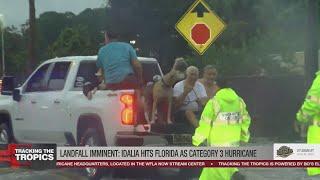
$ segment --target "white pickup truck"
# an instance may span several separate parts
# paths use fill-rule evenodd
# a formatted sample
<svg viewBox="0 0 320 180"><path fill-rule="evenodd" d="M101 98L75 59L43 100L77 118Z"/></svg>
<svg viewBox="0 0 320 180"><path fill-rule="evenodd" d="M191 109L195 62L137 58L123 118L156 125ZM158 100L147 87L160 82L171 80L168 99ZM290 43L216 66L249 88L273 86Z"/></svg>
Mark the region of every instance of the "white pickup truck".
<svg viewBox="0 0 320 180"><path fill-rule="evenodd" d="M15 88L14 77L7 76L3 78L0 100L0 143L9 143L13 142L24 143L54 143L60 145L85 145L108 146L141 146L146 145L151 146L168 145L168 138L160 134L150 132L150 125L146 123L142 110L138 106L136 102L138 94L133 90L98 90L90 101L81 90L86 81L94 81L97 70L96 65L97 56L77 56L75 57L64 57L51 59L46 61L40 65L20 87ZM138 60L142 63L145 82L151 81L155 75L163 75L160 67L156 59L139 57Z"/></svg>

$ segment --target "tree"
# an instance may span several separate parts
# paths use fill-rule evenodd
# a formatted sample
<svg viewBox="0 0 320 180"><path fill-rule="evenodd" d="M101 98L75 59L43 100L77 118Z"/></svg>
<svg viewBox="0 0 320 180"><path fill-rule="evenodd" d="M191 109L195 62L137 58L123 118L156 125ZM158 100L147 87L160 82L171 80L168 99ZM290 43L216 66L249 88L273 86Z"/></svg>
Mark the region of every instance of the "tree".
<svg viewBox="0 0 320 180"><path fill-rule="evenodd" d="M190 54L192 52L183 38L178 33L175 29L175 24L178 20L180 16L182 16L184 12L191 4L194 0L178 0L174 1L168 0L157 1L141 0L132 1L130 0L110 0L109 3L110 8L107 8L107 14L111 17L110 22L107 26L115 31L119 32L124 41L136 40L136 47L139 48L138 54L141 56L153 56L158 59L165 70L169 70L173 63L173 59L178 56L184 56Z"/></svg>
<svg viewBox="0 0 320 180"><path fill-rule="evenodd" d="M222 74L230 76L241 75L255 75L262 74L277 75L290 73L290 67L294 66L293 56L296 51L303 51L305 44L305 38L306 26L305 22L306 14L305 2L295 0L289 1L285 0L281 1L273 0L259 0L255 1L245 0L240 1L236 0L225 1L211 0L209 2L211 6L227 23L227 29L207 51L202 59L205 64L215 64ZM197 64L197 56L189 56L189 62L192 64Z"/></svg>
<svg viewBox="0 0 320 180"><path fill-rule="evenodd" d="M76 26L78 27L70 28L65 28L61 33L57 39L48 49L48 56L51 58L55 57L68 56L72 56L91 55L95 55L97 51L97 49L93 49L90 37L89 38L88 28L84 26Z"/></svg>
<svg viewBox="0 0 320 180"><path fill-rule="evenodd" d="M105 22L107 18L105 9L103 8L89 9L89 8L76 15L70 12L63 13L53 12L46 12L40 15L37 21L37 36L38 48L37 56L41 59L37 63L46 59L50 58L49 54L53 55L46 51L48 50L50 45L51 49L53 45L57 40L64 29L69 28L75 30L81 27L86 27L86 35L90 40L90 44L91 52L97 52L99 48L102 44L104 36L101 31L105 29ZM22 33L28 33L29 31L28 26Z"/></svg>
<svg viewBox="0 0 320 180"><path fill-rule="evenodd" d="M30 33L29 46L28 44L29 52L29 60L27 64L27 72L29 75L32 71L35 65L35 62L37 62L36 57L36 29L35 6L35 1L33 0L29 0L29 19Z"/></svg>
<svg viewBox="0 0 320 180"><path fill-rule="evenodd" d="M5 48L6 56L6 62L5 60L6 66L6 74L8 75L23 76L25 71L26 63L26 58L28 54L26 41L23 36L18 30L17 28L12 26L13 27L9 27L5 28L5 32L6 36L5 35L6 44ZM2 48L0 43L0 49Z"/></svg>
<svg viewBox="0 0 320 180"><path fill-rule="evenodd" d="M43 56L47 53L43 53L41 52L45 52L49 45L56 41L56 40L59 36L62 30L66 28L66 27L70 27L72 26L72 22L75 16L73 13L69 12L64 13L52 12L46 12L42 14L41 14L37 20L37 30L39 49L39 56L42 59L47 57Z"/></svg>
<svg viewBox="0 0 320 180"><path fill-rule="evenodd" d="M227 23L227 29L222 34L207 51L201 59L202 63L199 63L199 55L189 48L186 41L178 34L174 28L175 24L191 4L193 0L181 1L183 0L172 1L168 0L158 1L138 0L134 1L126 0L109 0L110 9L109 12L111 18L111 22L110 26L118 31L128 41L133 38L137 40L137 47L141 50L137 53L148 57L152 51L160 61L160 64L167 70L171 67L173 58L177 56L183 56L188 57L190 63L196 65L215 64L223 72L229 75L241 75L258 74L262 71L267 71L272 74L277 72L280 74L286 72L286 68L280 66L284 63L292 63L292 56L295 51L303 50L305 44L304 39L305 28L304 28L306 12L304 2L297 0L285 0L281 1L273 0L231 0L227 1L213 0L206 0L212 10ZM281 57L280 61L274 60L272 54Z"/></svg>
<svg viewBox="0 0 320 180"><path fill-rule="evenodd" d="M287 73L290 69L281 66L282 62L292 64L292 54L296 51L303 51L305 46L306 18L306 6L305 1L297 0L231 0L227 1L215 0L206 0L213 11L227 23L227 28L201 58L203 63L199 63L199 55L194 51L174 28L178 20L195 0L164 0L160 1L140 0L109 0L106 8L87 9L76 15L70 12L63 13L53 12L45 12L36 19L36 42L34 46L37 51L34 56L42 60L57 56L80 55L96 54L103 41L103 36L100 32L106 28L111 28L120 33L123 41L128 42L132 39L136 41L135 47L139 56L156 56L165 72L171 68L174 58L180 56L187 57L190 64L215 64L219 71L227 75L250 75L265 71L271 74ZM21 40L23 44L30 43L24 49L7 51L9 57L15 57L15 53L19 62L23 55L29 47L29 61L36 59L30 58L31 40L30 35L33 31L31 27L31 17L27 26L23 26ZM275 60L274 56L282 58ZM41 61L35 61L36 65Z"/></svg>
<svg viewBox="0 0 320 180"><path fill-rule="evenodd" d="M106 25L109 21L109 19L106 14L105 8L101 8L91 9L88 8L83 11L73 18L72 21L73 27L82 26L88 27L87 28L88 34L92 44L92 50L93 50L97 51L104 41L104 36L102 32L102 31L106 29Z"/></svg>

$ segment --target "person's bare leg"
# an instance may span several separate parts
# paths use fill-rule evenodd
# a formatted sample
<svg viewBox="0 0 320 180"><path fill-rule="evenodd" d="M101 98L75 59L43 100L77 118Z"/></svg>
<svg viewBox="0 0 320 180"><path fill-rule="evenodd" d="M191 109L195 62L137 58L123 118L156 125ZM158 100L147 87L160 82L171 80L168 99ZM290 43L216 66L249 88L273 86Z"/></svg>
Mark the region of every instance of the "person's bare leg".
<svg viewBox="0 0 320 180"><path fill-rule="evenodd" d="M167 118L167 122L168 124L172 124L173 123L171 118L172 106L172 96L169 96L168 99L168 105Z"/></svg>
<svg viewBox="0 0 320 180"><path fill-rule="evenodd" d="M198 126L198 121L196 117L196 116L193 111L189 110L186 110L185 114L187 119L191 125L195 127L196 129Z"/></svg>
<svg viewBox="0 0 320 180"><path fill-rule="evenodd" d="M158 99L154 98L153 101L152 110L151 115L151 119L150 124L156 123L155 122L156 111L158 108Z"/></svg>

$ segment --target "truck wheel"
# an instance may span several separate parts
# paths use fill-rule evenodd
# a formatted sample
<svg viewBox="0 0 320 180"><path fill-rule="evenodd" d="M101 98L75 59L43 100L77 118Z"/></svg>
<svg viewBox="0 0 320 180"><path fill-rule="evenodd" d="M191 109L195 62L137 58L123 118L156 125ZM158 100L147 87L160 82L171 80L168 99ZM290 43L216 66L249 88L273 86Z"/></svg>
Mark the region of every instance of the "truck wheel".
<svg viewBox="0 0 320 180"><path fill-rule="evenodd" d="M85 130L81 137L80 144L82 146L102 146L104 145L103 142L101 134L100 136L96 129L92 128L87 128L89 129ZM100 179L103 175L111 174L111 170L108 171L104 168L86 168L85 167L84 172L89 179L96 180Z"/></svg>
<svg viewBox="0 0 320 180"><path fill-rule="evenodd" d="M12 137L11 131L10 130L7 124L8 123L1 123L0 126L0 144L7 144L11 143L13 138Z"/></svg>

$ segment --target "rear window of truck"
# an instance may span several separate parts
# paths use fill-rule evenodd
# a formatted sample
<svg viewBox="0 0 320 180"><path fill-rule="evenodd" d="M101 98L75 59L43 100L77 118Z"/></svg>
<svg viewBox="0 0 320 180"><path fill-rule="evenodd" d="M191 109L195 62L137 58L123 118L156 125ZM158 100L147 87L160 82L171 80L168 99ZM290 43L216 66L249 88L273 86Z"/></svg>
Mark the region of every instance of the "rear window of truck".
<svg viewBox="0 0 320 180"><path fill-rule="evenodd" d="M98 68L97 69L95 61L82 61L80 64L77 74L74 84L74 88L75 88L78 90L82 90L82 88L85 82L93 82L97 81L95 74L96 73Z"/></svg>
<svg viewBox="0 0 320 180"><path fill-rule="evenodd" d="M145 83L152 82L153 80L153 76L158 75L162 76L161 75L161 74L158 64L153 62L142 62L143 72L144 83L147 84Z"/></svg>

